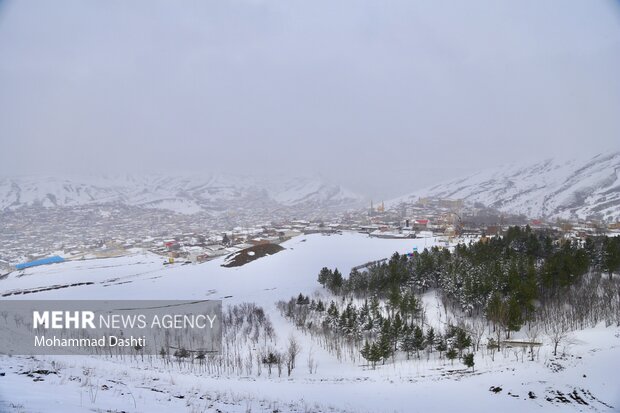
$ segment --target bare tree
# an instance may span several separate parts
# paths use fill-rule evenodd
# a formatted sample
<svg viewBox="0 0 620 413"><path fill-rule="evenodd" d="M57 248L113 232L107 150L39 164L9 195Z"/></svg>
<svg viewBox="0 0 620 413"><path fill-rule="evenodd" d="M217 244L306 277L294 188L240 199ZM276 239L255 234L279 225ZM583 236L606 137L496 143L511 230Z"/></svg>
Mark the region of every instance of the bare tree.
<svg viewBox="0 0 620 413"><path fill-rule="evenodd" d="M466 323L465 328L469 333L471 335L473 348L474 352L479 350L480 343L484 334L485 326L486 323L484 319L480 317L475 317L471 323Z"/></svg>
<svg viewBox="0 0 620 413"><path fill-rule="evenodd" d="M310 374L313 374L313 371L316 372L316 363L314 358L312 349L311 348L308 354L307 365Z"/></svg>
<svg viewBox="0 0 620 413"><path fill-rule="evenodd" d="M570 327L564 310L559 303L556 303L548 306L544 313L545 319L545 331L554 347L554 356L557 356L557 349L560 343L567 339L570 331Z"/></svg>
<svg viewBox="0 0 620 413"><path fill-rule="evenodd" d="M527 329L526 333L527 341L530 352L530 360L534 362L534 347L540 344L538 340L540 332L538 325L533 324Z"/></svg>
<svg viewBox="0 0 620 413"><path fill-rule="evenodd" d="M284 356L281 354L277 354L276 363L278 371L278 377L281 377L282 372L283 368ZM289 376L290 376L290 371L288 372Z"/></svg>
<svg viewBox="0 0 620 413"><path fill-rule="evenodd" d="M287 351L288 359L289 357L291 365L291 369L292 371L295 367L296 359L299 354L301 350L301 347L298 342L294 335L289 336L289 341Z"/></svg>

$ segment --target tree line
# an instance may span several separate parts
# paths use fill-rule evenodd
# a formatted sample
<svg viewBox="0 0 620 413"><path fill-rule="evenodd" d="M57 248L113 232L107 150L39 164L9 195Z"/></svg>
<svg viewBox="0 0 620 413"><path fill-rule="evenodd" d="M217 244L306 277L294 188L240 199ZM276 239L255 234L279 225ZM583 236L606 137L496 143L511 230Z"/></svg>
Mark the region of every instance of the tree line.
<svg viewBox="0 0 620 413"><path fill-rule="evenodd" d="M612 275L620 271L620 237L597 236L581 240L566 238L552 231L534 231L528 227L510 227L504 235L455 246L453 251L435 246L418 253L403 255L396 253L386 262L372 265L364 271L352 270L346 279L338 269L322 268L318 275L318 282L337 297L329 303L300 295L286 302L277 303L283 315L317 338L340 358L348 355L353 361L358 353L372 366L385 362L401 351L407 358L418 357L423 350L451 360L457 357L473 367L473 353L477 351L485 329L489 329L489 348L500 350L502 339L527 326L532 360L539 333L543 331L553 340L555 354L568 331L594 325L601 321L620 325L620 280ZM441 331L426 323L424 310L420 304L420 295L432 289L438 292L445 310L468 317L471 321L468 325L448 326Z"/></svg>
<svg viewBox="0 0 620 413"><path fill-rule="evenodd" d="M432 288L439 290L443 297L445 305L471 316L484 316L495 325L501 325L507 333L519 330L523 324L532 321L540 307L561 299L571 287L581 286L593 276L607 275L613 284L612 273L620 271L620 237L588 237L585 241L562 237L550 231L533 231L529 227L522 228L517 226L509 228L503 236L484 239L466 244L458 244L453 251L435 246L422 252L403 255L396 253L386 262L370 266L366 271L351 270L348 278L344 278L338 269L323 268L318 274L318 282L336 295L360 298L375 297L386 300L392 307L398 306L400 302L410 300L410 296L423 293Z"/></svg>

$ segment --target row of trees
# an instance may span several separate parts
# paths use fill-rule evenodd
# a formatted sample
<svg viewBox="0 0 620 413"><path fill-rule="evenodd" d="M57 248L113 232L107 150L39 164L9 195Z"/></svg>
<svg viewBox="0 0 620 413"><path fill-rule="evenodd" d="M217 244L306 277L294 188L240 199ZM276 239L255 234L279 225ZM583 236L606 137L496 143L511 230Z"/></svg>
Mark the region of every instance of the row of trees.
<svg viewBox="0 0 620 413"><path fill-rule="evenodd" d="M289 377L298 365L298 357L302 349L300 343L293 334L287 340L279 342L270 318L263 308L253 303L242 303L226 307L222 313L222 335L221 352L211 353L194 347L165 345L160 348L157 356L145 354L142 348L136 348L130 359L141 364L146 362L152 367L162 365L166 368L205 374L219 375L260 376L266 374L270 376L287 374ZM310 352L308 360L309 373L316 373L317 365Z"/></svg>
<svg viewBox="0 0 620 413"><path fill-rule="evenodd" d="M468 330L459 326L448 326L442 334L425 322L425 316L418 299L414 294L396 303L382 302L376 297L357 302L350 298L346 301L340 300L326 303L320 299L315 300L300 293L297 298L291 298L288 302L280 301L277 305L283 316L293 322L299 328L308 333L315 339L319 337L325 348L340 357L343 353L351 355L351 361L355 360L358 353L374 368L379 361L383 364L389 360L394 360L400 353L408 360L414 356L418 360L423 352L428 355L435 352L440 359L445 358L452 360L463 357L466 349L475 350L479 342L479 336L474 340Z"/></svg>
<svg viewBox="0 0 620 413"><path fill-rule="evenodd" d="M381 330L374 342L367 340L360 351L361 355L374 367L378 361L384 362L395 355L397 350L404 352L408 361L411 355L415 354L416 358L420 359L420 352L426 350L429 354L436 350L440 359L445 352L445 357L452 362L457 358L464 357L463 350L472 347L472 338L463 328L455 326L449 326L445 334L436 334L433 327L429 327L426 332L419 326L411 326L405 325L400 331L395 327L386 323L386 328ZM471 355L471 366L469 360L465 364L473 368L473 353L467 353Z"/></svg>

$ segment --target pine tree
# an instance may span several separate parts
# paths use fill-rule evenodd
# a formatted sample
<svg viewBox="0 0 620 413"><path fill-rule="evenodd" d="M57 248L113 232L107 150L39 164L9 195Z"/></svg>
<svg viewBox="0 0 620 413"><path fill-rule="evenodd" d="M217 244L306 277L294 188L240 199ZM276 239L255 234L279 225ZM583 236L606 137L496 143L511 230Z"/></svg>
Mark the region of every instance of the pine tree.
<svg viewBox="0 0 620 413"><path fill-rule="evenodd" d="M352 301L350 301L345 309L342 313L341 318L341 324L340 326L343 332L349 336L355 338L357 338L359 334L357 309L356 308Z"/></svg>
<svg viewBox="0 0 620 413"><path fill-rule="evenodd" d="M334 301L332 300L328 309L327 312L329 316L336 318L339 316L339 311Z"/></svg>
<svg viewBox="0 0 620 413"><path fill-rule="evenodd" d="M414 341L413 332L412 328L406 325L403 330L400 347L400 350L406 353L407 360L409 360L412 352L416 349Z"/></svg>
<svg viewBox="0 0 620 413"><path fill-rule="evenodd" d="M348 291L353 292L356 296L365 295L367 291L368 287L367 277L365 274L361 273L356 269L352 269L349 275L348 281L344 284L348 284Z"/></svg>
<svg viewBox="0 0 620 413"><path fill-rule="evenodd" d="M336 268L333 273L331 285L331 289L335 294L339 293L341 288L343 284L343 277L341 273L339 272L337 268Z"/></svg>
<svg viewBox="0 0 620 413"><path fill-rule="evenodd" d="M395 311L399 308L401 301L401 293L400 288L396 287L398 286L393 286L390 290L390 292L388 298L388 303L390 311L390 315L394 317Z"/></svg>
<svg viewBox="0 0 620 413"><path fill-rule="evenodd" d="M487 305L487 319L493 322L494 330L496 334L498 351L500 351L500 345L501 333L502 329L506 323L507 312L506 307L499 293L495 292L491 297Z"/></svg>
<svg viewBox="0 0 620 413"><path fill-rule="evenodd" d="M440 358L442 358L442 353L446 351L447 351L447 344L444 338L440 335L437 340L435 347L435 348L439 353Z"/></svg>
<svg viewBox="0 0 620 413"><path fill-rule="evenodd" d="M403 315L406 322L413 322L418 316L421 311L419 301L413 293L407 293L403 295L400 304L400 311Z"/></svg>
<svg viewBox="0 0 620 413"><path fill-rule="evenodd" d="M417 357L419 358L419 351L425 349L424 336L422 329L420 327L416 325L413 329L413 337L414 349L415 347Z"/></svg>
<svg viewBox="0 0 620 413"><path fill-rule="evenodd" d="M605 236L603 240L603 244L602 248L603 250L602 265L604 270L609 273L609 278L612 278L613 273L620 270L620 237L609 237Z"/></svg>
<svg viewBox="0 0 620 413"><path fill-rule="evenodd" d="M327 316L325 320L327 326L332 327L337 327L339 324L340 318L340 314L338 309L334 301L331 301L327 311Z"/></svg>
<svg viewBox="0 0 620 413"><path fill-rule="evenodd" d="M359 323L365 328L364 326L366 326L370 317L370 309L367 300L365 300L359 311Z"/></svg>
<svg viewBox="0 0 620 413"><path fill-rule="evenodd" d="M374 342L371 346L370 351L370 360L374 369L376 365L377 362L381 360L385 360L384 353L381 348L379 344L375 343Z"/></svg>
<svg viewBox="0 0 620 413"><path fill-rule="evenodd" d="M453 364L454 359L456 359L458 355L458 353L455 348L450 348L446 353L446 358L451 361L452 366Z"/></svg>
<svg viewBox="0 0 620 413"><path fill-rule="evenodd" d="M372 317L376 319L380 317L381 314L380 309L380 305L378 297L376 295L371 298L370 306L370 310Z"/></svg>
<svg viewBox="0 0 620 413"><path fill-rule="evenodd" d="M319 273L318 278L318 282L324 287L326 287L330 281L332 277L332 271L326 267L323 267Z"/></svg>
<svg viewBox="0 0 620 413"><path fill-rule="evenodd" d="M455 335L454 345L459 351L459 355L461 355L464 349L471 346L471 338L464 329L459 327L455 327L456 332Z"/></svg>
<svg viewBox="0 0 620 413"><path fill-rule="evenodd" d="M365 359L369 362L371 362L371 346L367 339L364 344L364 345L360 351L360 353L364 359Z"/></svg>
<svg viewBox="0 0 620 413"><path fill-rule="evenodd" d="M532 320L535 311L534 302L538 297L537 274L536 268L533 259L530 259L527 266L525 281L522 283L520 291L521 303L525 310L526 318L528 320Z"/></svg>
<svg viewBox="0 0 620 413"><path fill-rule="evenodd" d="M507 320L506 329L509 337L511 331L519 331L523 323L521 309L517 300L514 296L509 299L507 306L508 306L507 313Z"/></svg>
<svg viewBox="0 0 620 413"><path fill-rule="evenodd" d="M394 351L398 350L397 349L397 345L401 337L403 329L403 323L399 313L397 313L391 325L392 334L392 338Z"/></svg>
<svg viewBox="0 0 620 413"><path fill-rule="evenodd" d="M425 342L430 352L432 353L433 347L435 344L435 333L433 327L430 327L427 331L425 339Z"/></svg>
<svg viewBox="0 0 620 413"><path fill-rule="evenodd" d="M389 317L383 321L379 338L379 344L378 344L382 359L383 363L393 354L393 340L391 324Z"/></svg>
<svg viewBox="0 0 620 413"><path fill-rule="evenodd" d="M474 355L473 353L469 353L463 356L463 362L468 368L472 368L472 371L474 371L474 366L475 364L474 359Z"/></svg>

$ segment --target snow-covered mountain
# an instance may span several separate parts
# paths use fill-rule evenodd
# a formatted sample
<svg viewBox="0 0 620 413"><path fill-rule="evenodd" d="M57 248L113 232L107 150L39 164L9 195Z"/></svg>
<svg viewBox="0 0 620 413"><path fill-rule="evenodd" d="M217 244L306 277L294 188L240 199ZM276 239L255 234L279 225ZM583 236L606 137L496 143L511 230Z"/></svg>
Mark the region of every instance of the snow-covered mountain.
<svg viewBox="0 0 620 413"><path fill-rule="evenodd" d="M263 179L252 177L221 175L204 177L189 176L124 175L120 176L69 177L34 177L0 178L0 210L19 208L25 206L37 206L46 207L115 204L164 209L190 214L202 211L223 211L232 207L244 206L250 209L255 208L346 208L359 206L362 197L335 184L329 183L318 177Z"/></svg>
<svg viewBox="0 0 620 413"><path fill-rule="evenodd" d="M529 217L553 219L557 218L572 219L594 218L614 221L620 219L620 152L601 154L591 158L566 160L550 159L528 165L508 165L478 172L464 178L454 180L433 186L390 201L387 206L395 206L404 202L415 202L420 197L435 197L451 199L462 199L467 202L478 203L506 212L523 214Z"/></svg>

